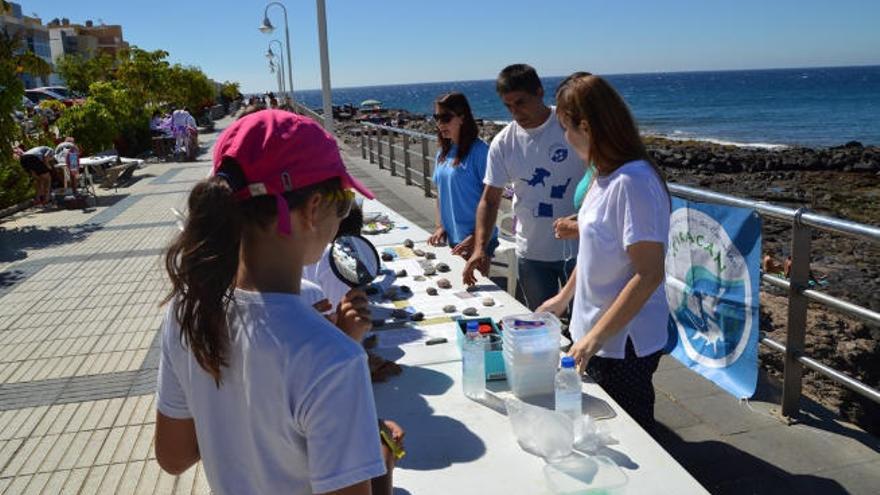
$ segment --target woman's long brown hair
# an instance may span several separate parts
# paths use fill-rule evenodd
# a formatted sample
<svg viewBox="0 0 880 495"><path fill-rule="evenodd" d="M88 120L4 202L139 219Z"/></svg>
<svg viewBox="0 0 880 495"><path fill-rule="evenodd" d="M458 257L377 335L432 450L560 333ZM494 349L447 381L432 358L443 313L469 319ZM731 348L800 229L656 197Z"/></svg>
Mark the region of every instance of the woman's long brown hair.
<svg viewBox="0 0 880 495"><path fill-rule="evenodd" d="M245 229L256 227L265 228L274 224L278 213L288 214L276 211L276 201L270 196L260 196L237 203L233 192L247 185L240 167L234 160L226 159L219 170L220 174L200 181L191 191L188 201L188 213L185 227L168 248L165 257L165 265L172 287L162 304L172 301L174 305L174 316L180 325L181 341L190 349L199 365L213 377L218 388L221 382L221 368L228 365L229 334L227 321L229 304L233 300L242 236ZM283 194L291 210L300 207L312 194L338 191L342 186L337 178Z"/></svg>
<svg viewBox="0 0 880 495"><path fill-rule="evenodd" d="M466 158L473 144L478 138L479 134L479 130L472 114L471 108L465 95L459 92L452 92L441 95L434 102L442 109L462 118L462 124L459 131L459 139L457 152L452 165L458 165ZM442 161L446 159L452 147L452 139L444 138L438 128L437 134L440 151L439 160Z"/></svg>
<svg viewBox="0 0 880 495"><path fill-rule="evenodd" d="M640 136L636 122L624 100L612 86L601 77L584 73L576 73L565 80L557 90L557 112L564 120L565 125L579 126L582 122L586 123L589 142L588 157L601 173L606 174L612 172L625 163L636 160L644 160L651 165L667 192L665 175L651 158Z"/></svg>

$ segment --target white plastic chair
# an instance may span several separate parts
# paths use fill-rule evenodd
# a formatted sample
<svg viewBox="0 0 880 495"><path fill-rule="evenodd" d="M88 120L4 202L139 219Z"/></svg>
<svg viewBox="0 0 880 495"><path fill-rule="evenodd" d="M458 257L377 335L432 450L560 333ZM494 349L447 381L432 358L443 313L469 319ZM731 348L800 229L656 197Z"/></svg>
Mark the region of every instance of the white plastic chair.
<svg viewBox="0 0 880 495"><path fill-rule="evenodd" d="M502 227L504 222L511 220L511 227L515 232L515 225L516 219L512 211L498 214L496 225L500 231L498 237L499 245L495 252L490 269L490 276L505 277L507 280L507 291L512 297L516 297L516 287L518 279L518 266L515 249L516 245L513 231L506 230Z"/></svg>

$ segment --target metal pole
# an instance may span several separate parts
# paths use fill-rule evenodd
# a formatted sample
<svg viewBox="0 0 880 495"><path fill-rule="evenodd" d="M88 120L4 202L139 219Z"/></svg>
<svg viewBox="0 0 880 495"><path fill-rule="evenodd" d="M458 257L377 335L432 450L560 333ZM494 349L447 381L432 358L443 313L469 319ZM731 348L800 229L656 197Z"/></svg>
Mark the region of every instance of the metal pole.
<svg viewBox="0 0 880 495"><path fill-rule="evenodd" d="M331 86L330 78L329 57L327 36L326 15L325 0L316 0L319 37L322 86L322 92L324 123L325 130L331 134L334 134L334 121L332 111Z"/></svg>
<svg viewBox="0 0 880 495"><path fill-rule="evenodd" d="M426 137L421 137L421 147L423 171L423 183L424 193L426 197L432 197L430 178L430 172L429 168L430 166L428 156L428 142Z"/></svg>
<svg viewBox="0 0 880 495"><path fill-rule="evenodd" d="M412 185L411 174L411 169L410 171L411 162L409 148L410 137L406 135L402 135L403 141L404 165L404 172L406 185Z"/></svg>
<svg viewBox="0 0 880 495"><path fill-rule="evenodd" d="M806 323L808 300L803 291L808 288L811 252L811 228L802 224L800 220L805 209L801 208L794 214L791 248L791 264L787 324L787 331L782 404L782 415L789 417L796 417L799 413L799 401L801 393L802 379L802 365L800 359L803 355L806 329Z"/></svg>
<svg viewBox="0 0 880 495"><path fill-rule="evenodd" d="M395 134L389 131L388 134L389 156L390 171L392 176L396 176L395 154L394 150Z"/></svg>
<svg viewBox="0 0 880 495"><path fill-rule="evenodd" d="M284 50L283 46L279 40L274 39L269 42L270 50L273 43L277 43L279 51L278 58L279 63L281 72L281 82L282 80L281 89L282 95L286 95L286 89L288 85L285 83L284 68L285 66L282 55Z"/></svg>
<svg viewBox="0 0 880 495"><path fill-rule="evenodd" d="M367 159L366 142L366 138L363 129L362 129L360 134L361 154L363 159Z"/></svg>

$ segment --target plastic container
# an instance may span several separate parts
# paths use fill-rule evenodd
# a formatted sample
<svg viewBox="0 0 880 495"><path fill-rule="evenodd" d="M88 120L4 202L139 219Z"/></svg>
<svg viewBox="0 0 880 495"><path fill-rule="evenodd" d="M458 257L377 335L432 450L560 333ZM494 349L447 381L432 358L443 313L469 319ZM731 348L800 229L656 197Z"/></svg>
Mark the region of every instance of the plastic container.
<svg viewBox="0 0 880 495"><path fill-rule="evenodd" d="M553 393L555 377L559 355L560 324L558 319L550 313L538 313L526 315L513 315L502 319L504 329L502 335L504 364L508 382L513 393L518 397L525 397Z"/></svg>
<svg viewBox="0 0 880 495"><path fill-rule="evenodd" d="M467 326L465 339L462 345L463 381L463 389L465 396L474 399L481 399L485 397L486 387L485 364L485 348L486 338L480 335L477 322L470 322Z"/></svg>
<svg viewBox="0 0 880 495"><path fill-rule="evenodd" d="M545 465L543 472L548 486L554 494L561 495L601 494L618 495L624 493L628 478L621 468L609 458L604 456L583 457L579 456L570 456L562 460Z"/></svg>
<svg viewBox="0 0 880 495"><path fill-rule="evenodd" d="M478 326L478 331L487 339L487 343L485 351L485 373L487 381L494 380L502 380L506 378L504 361L502 355L503 343L500 330L491 318L476 318L472 319L464 319L458 320L457 344L463 356L463 345L468 324L472 322L476 322Z"/></svg>

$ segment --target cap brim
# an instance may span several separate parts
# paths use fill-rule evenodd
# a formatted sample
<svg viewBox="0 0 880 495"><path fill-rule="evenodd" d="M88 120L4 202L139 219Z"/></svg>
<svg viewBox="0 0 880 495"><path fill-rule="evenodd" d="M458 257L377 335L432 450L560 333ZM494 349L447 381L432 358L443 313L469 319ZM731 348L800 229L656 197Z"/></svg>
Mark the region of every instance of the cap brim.
<svg viewBox="0 0 880 495"><path fill-rule="evenodd" d="M346 172L341 178L344 187L354 189L362 195L369 199L375 199L375 194L365 186L358 180Z"/></svg>

